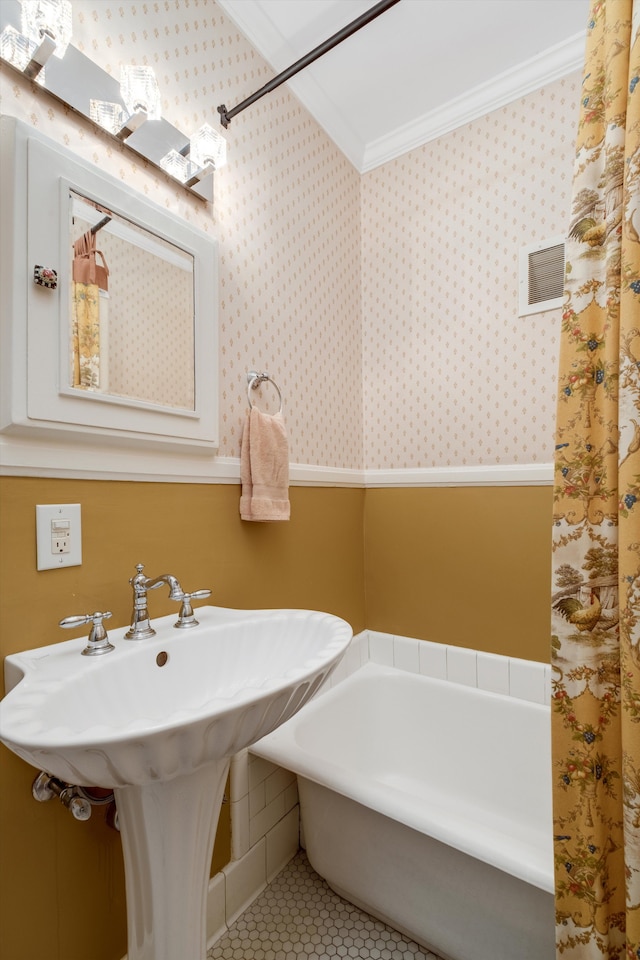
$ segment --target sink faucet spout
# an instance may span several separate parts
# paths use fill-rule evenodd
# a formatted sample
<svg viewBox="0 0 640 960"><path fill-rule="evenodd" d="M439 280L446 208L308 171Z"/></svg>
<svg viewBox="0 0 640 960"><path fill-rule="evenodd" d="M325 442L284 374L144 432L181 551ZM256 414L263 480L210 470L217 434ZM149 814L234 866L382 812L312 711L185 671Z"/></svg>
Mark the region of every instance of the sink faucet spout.
<svg viewBox="0 0 640 960"><path fill-rule="evenodd" d="M170 589L169 596L171 600L180 600L183 598L184 594L179 582L175 577L169 574L164 574L160 576L152 579L146 579L146 591L154 589L164 583L168 585Z"/></svg>
<svg viewBox="0 0 640 960"><path fill-rule="evenodd" d="M151 627L147 602L147 594L149 590L155 589L164 583L169 586L169 598L175 600L183 600L184 593L177 578L167 573L154 578L147 578L143 573L144 565L139 563L136 567L137 574L129 581L133 589L133 609L130 629L124 636L128 639L144 639L155 635L155 630Z"/></svg>

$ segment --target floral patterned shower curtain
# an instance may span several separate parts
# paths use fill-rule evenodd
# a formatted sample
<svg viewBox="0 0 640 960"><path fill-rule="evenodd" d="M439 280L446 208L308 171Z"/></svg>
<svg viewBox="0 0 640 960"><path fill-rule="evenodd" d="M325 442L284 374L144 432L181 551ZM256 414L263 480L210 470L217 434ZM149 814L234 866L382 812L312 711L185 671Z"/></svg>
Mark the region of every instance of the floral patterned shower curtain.
<svg viewBox="0 0 640 960"><path fill-rule="evenodd" d="M71 343L71 386L89 390L107 390L105 371L107 358L106 343L108 301L101 297L100 290L107 292L109 271L102 253L96 250L95 231L86 231L73 245L71 298L72 314ZM102 257L102 266L96 263L96 253Z"/></svg>
<svg viewBox="0 0 640 960"><path fill-rule="evenodd" d="M592 0L590 15L574 176L572 217L568 243L560 362L554 498L553 563L552 713L557 955L570 960L627 960L640 958L640 29L640 0Z"/></svg>

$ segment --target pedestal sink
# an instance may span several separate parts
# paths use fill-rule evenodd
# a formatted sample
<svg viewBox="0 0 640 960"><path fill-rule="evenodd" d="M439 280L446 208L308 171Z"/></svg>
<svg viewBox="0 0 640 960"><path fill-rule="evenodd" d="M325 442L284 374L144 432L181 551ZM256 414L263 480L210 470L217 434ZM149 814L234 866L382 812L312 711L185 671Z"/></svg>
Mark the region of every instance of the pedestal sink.
<svg viewBox="0 0 640 960"><path fill-rule="evenodd" d="M208 606L197 609L199 624L186 631L173 629L174 616L154 620L155 637L139 641L124 640L125 628L109 632L115 650L100 657L82 657L86 638L62 642L6 657L5 664L7 695L0 704L0 740L30 764L70 783L114 789L124 850L128 923L128 960L204 960L206 952L206 900L209 870L219 812L231 756L284 723L311 697L346 650L352 634L348 623L332 615L306 610L239 611Z"/></svg>

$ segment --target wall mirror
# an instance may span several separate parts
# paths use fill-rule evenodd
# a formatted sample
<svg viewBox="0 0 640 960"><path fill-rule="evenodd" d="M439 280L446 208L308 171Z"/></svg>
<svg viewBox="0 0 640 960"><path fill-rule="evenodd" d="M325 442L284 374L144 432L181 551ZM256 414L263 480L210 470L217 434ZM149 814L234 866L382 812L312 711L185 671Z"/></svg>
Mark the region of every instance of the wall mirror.
<svg viewBox="0 0 640 960"><path fill-rule="evenodd" d="M217 296L215 240L37 133L12 117L1 117L1 158L3 174L0 196L3 213L0 231L0 282L3 290L1 322L3 390L0 396L0 430L7 434L75 440L91 436L91 443L154 445L213 453L217 446Z"/></svg>
<svg viewBox="0 0 640 960"><path fill-rule="evenodd" d="M63 365L67 359L67 386L116 397L133 399L193 411L195 406L194 327L195 315L193 254L70 189L67 200L70 213L69 234L70 307L67 319L68 351L61 350Z"/></svg>

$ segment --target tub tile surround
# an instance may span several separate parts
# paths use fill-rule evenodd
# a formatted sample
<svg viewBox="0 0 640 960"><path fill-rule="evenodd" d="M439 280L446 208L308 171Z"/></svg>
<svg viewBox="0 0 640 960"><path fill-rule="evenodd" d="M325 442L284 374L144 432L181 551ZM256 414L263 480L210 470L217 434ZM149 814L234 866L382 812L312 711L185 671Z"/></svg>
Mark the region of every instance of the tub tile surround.
<svg viewBox="0 0 640 960"><path fill-rule="evenodd" d="M210 948L229 933L229 929L295 857L300 845L300 828L297 779L294 774L252 754L249 748L232 757L230 774L231 830L232 862L210 880L208 899L208 944ZM374 631L365 630L354 636L345 655L315 696L320 696L344 680L369 661L450 682L474 686L486 691L550 705L551 668L547 664Z"/></svg>
<svg viewBox="0 0 640 960"><path fill-rule="evenodd" d="M473 649L421 640L372 631L364 631L351 643L357 645L359 664L369 661L450 682L466 684L487 691L543 704L550 705L551 669L549 664L479 651ZM353 671L354 658L351 647L347 655L322 689L335 684Z"/></svg>

